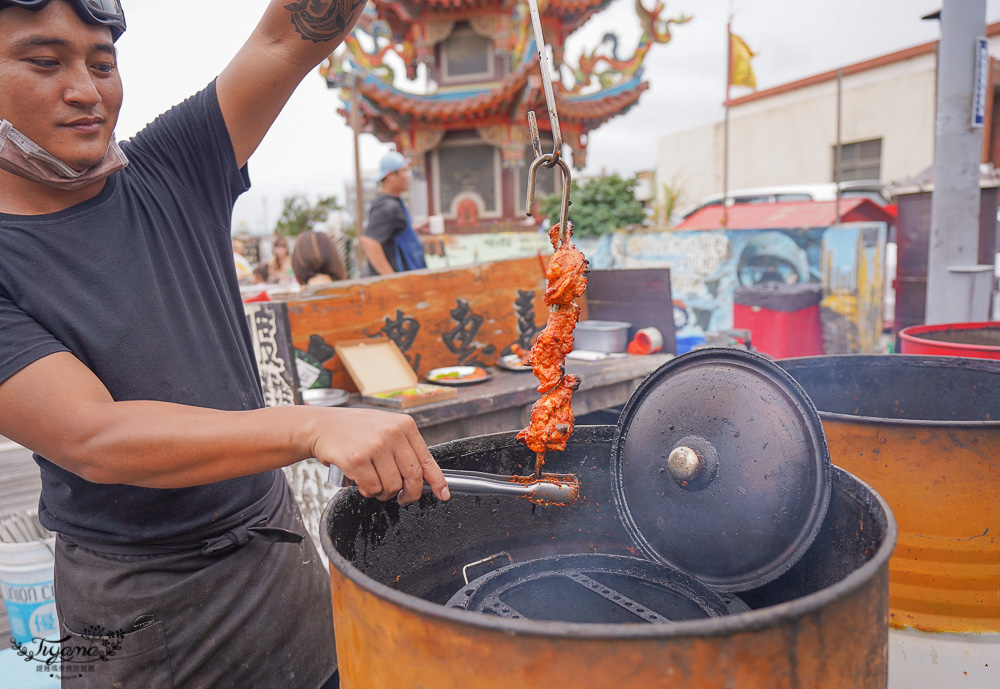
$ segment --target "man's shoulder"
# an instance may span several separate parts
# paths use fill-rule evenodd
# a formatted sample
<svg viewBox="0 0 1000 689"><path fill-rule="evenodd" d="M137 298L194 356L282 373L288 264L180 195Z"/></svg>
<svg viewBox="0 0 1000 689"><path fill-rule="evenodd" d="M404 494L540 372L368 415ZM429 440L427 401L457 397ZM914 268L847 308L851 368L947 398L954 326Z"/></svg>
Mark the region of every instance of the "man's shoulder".
<svg viewBox="0 0 1000 689"><path fill-rule="evenodd" d="M214 80L204 88L169 108L154 118L131 137L119 142L126 155L142 155L143 144L152 139L158 141L170 131L182 132L190 138L196 135L191 125L201 122L211 126L214 121L223 122Z"/></svg>
<svg viewBox="0 0 1000 689"><path fill-rule="evenodd" d="M388 205L401 205L402 201L401 197L382 192L379 192L374 199L372 203L372 207Z"/></svg>
<svg viewBox="0 0 1000 689"><path fill-rule="evenodd" d="M403 207L403 202L400 197L383 193L379 193L372 202L370 209L370 218L394 219L405 215Z"/></svg>
<svg viewBox="0 0 1000 689"><path fill-rule="evenodd" d="M384 193L380 193L373 203L373 208L377 204L380 208L391 211L393 214L404 215L405 204L404 200L399 196Z"/></svg>

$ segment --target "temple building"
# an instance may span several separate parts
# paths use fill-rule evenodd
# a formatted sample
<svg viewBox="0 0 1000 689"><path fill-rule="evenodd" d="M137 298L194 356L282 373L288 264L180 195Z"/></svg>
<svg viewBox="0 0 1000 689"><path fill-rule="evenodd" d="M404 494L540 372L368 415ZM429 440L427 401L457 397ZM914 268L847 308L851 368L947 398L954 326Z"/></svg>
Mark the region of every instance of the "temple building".
<svg viewBox="0 0 1000 689"><path fill-rule="evenodd" d="M449 233L523 229L537 226L524 212L528 165L534 160L526 114L535 110L545 153L553 151L551 129L528 7L524 0L372 0L353 34L320 71L330 88L341 89L342 107L337 111L351 123L351 102L358 104L359 129L393 145L412 160L416 171L409 201L414 217L440 214ZM605 122L635 105L649 84L642 80L642 62L651 45L670 40L670 24L687 22L689 18L661 19L665 7L660 2L650 11L634 0L643 31L634 54L620 59L616 36L608 33L594 50L581 56L577 67L565 65L563 55L567 38L612 0L541 0L539 10L544 40L552 53L552 80L563 143L571 149L573 167L585 167L588 136ZM558 168L539 168L536 177L537 197L559 190L562 181ZM425 80L425 94L398 87L396 70L405 68L407 80Z"/></svg>

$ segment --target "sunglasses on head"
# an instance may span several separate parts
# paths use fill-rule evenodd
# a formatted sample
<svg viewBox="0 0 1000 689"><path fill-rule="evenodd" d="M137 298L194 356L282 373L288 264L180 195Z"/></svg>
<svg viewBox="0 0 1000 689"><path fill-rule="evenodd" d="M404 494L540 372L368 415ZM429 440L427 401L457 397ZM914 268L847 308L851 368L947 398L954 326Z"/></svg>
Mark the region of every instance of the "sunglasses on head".
<svg viewBox="0 0 1000 689"><path fill-rule="evenodd" d="M109 27L112 33L113 41L118 39L126 29L124 14L119 0L67 0L85 23ZM38 11L45 7L51 0L0 0L0 10L6 7L18 7L31 11Z"/></svg>

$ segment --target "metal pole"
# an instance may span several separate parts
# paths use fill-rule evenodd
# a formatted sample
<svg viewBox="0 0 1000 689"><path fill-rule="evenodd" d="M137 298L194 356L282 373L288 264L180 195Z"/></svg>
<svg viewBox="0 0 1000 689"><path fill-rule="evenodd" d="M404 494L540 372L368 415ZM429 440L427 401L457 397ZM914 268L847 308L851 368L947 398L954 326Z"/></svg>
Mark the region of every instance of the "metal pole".
<svg viewBox="0 0 1000 689"><path fill-rule="evenodd" d="M361 171L359 139L359 114L358 91L359 78L355 76L351 83L351 125L353 133L354 153L355 192L356 246L356 265L359 277L361 275L365 257L361 242L361 238L364 227L363 196L363 183Z"/></svg>
<svg viewBox="0 0 1000 689"><path fill-rule="evenodd" d="M730 91L732 79L732 35L731 30L732 0L730 0L729 17L727 21L727 69L725 103L723 155L723 192L722 199L723 211L722 228L726 229L728 225L728 199L729 167L729 126L730 104Z"/></svg>
<svg viewBox="0 0 1000 689"><path fill-rule="evenodd" d="M977 264L980 197L980 165L982 146L982 128L973 125L977 54L977 38L986 35L986 0L944 0L941 12L937 83L937 104L934 177L928 259L928 274L925 321L929 324L952 322L959 320L987 320L988 301L983 305L970 303L970 279L976 279L967 269Z"/></svg>
<svg viewBox="0 0 1000 689"><path fill-rule="evenodd" d="M840 225L841 219L840 201L841 199L841 171L842 149L842 68L838 68L837 73L837 101L836 124L836 140L834 170L834 178L836 190L836 223Z"/></svg>

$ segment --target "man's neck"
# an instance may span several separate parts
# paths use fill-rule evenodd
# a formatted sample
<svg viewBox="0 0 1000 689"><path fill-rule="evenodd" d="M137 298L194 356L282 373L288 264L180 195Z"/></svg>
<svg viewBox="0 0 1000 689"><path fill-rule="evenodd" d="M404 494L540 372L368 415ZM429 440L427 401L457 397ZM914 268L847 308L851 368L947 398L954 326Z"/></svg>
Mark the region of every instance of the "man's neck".
<svg viewBox="0 0 1000 689"><path fill-rule="evenodd" d="M400 188L398 184L394 183L391 178L380 186L380 191L385 194L397 197L401 197L401 194L406 191L406 187Z"/></svg>
<svg viewBox="0 0 1000 689"><path fill-rule="evenodd" d="M84 187L70 191L49 187L20 177L4 170L0 170L0 213L19 215L39 215L57 212L88 200L100 194L108 180L102 179Z"/></svg>

